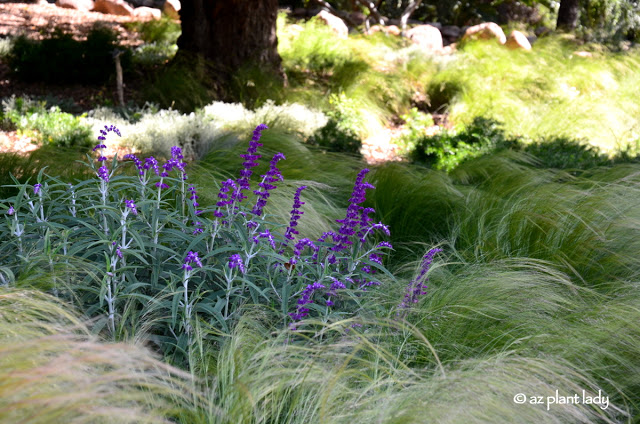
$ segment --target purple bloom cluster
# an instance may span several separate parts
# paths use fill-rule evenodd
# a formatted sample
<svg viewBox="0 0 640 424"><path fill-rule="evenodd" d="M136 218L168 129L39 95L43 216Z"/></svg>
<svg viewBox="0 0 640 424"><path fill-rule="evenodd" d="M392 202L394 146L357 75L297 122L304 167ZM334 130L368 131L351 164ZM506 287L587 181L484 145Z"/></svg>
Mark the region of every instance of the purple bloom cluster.
<svg viewBox="0 0 640 424"><path fill-rule="evenodd" d="M423 259L421 272L417 278L411 281L407 288L406 293L402 302L398 307L400 310L409 308L411 304L417 303L419 299L419 296L427 294L426 290L427 288L426 282L428 281L428 278L422 281L424 277L430 268L435 255L443 250L439 248L432 248L424 255ZM401 314L398 311L398 316Z"/></svg>
<svg viewBox="0 0 640 424"><path fill-rule="evenodd" d="M319 249L312 240L307 238L303 238L296 243L294 247L294 258L289 262L292 264L296 264L304 248L308 247L314 250L316 253Z"/></svg>
<svg viewBox="0 0 640 424"><path fill-rule="evenodd" d="M266 238L268 241L271 247L275 250L276 248L275 241L272 235L268 229L267 229L263 232L259 233L259 235L253 238L254 243L258 243L259 242L259 238Z"/></svg>
<svg viewBox="0 0 640 424"><path fill-rule="evenodd" d="M177 146L172 146L171 151L172 156L163 166L163 172L159 175L162 177L167 177L169 172L175 168L179 170L182 174L183 181L187 179L185 171L186 164L182 161L183 157L181 148Z"/></svg>
<svg viewBox="0 0 640 424"><path fill-rule="evenodd" d="M194 235L196 235L204 232L204 230L202 227L203 224L199 221L192 221L192 225L195 227L192 233Z"/></svg>
<svg viewBox="0 0 640 424"><path fill-rule="evenodd" d="M109 182L109 172L108 168L104 165L102 165L98 170L97 176L106 182Z"/></svg>
<svg viewBox="0 0 640 424"><path fill-rule="evenodd" d="M269 196L269 191L278 188L273 183L283 180L282 174L277 167L277 162L280 160L286 159L282 153L277 153L270 162L270 168L266 174L262 175L262 182L258 183L262 190L255 190L254 193L259 197L252 211L256 216L260 216Z"/></svg>
<svg viewBox="0 0 640 424"><path fill-rule="evenodd" d="M132 154L128 154L123 157L123 159L128 160L132 160L134 163L139 172L139 176L143 176L144 175L144 171L145 169L142 163L137 157L136 155Z"/></svg>
<svg viewBox="0 0 640 424"><path fill-rule="evenodd" d="M246 271L242 257L238 254L234 254L229 257L228 261L228 265L230 269L237 268L244 274Z"/></svg>
<svg viewBox="0 0 640 424"><path fill-rule="evenodd" d="M237 186L233 179L228 179L222 183L218 197L220 199L217 203L218 208L221 208L227 205L232 205L233 201L232 195L227 194L231 191L234 194L237 190ZM221 218L225 215L218 209L214 213L215 217Z"/></svg>
<svg viewBox="0 0 640 424"><path fill-rule="evenodd" d="M298 321L307 316L309 311L309 310L305 305L313 303L312 297L315 291L326 288L326 287L318 282L308 285L303 291L297 303L297 311L289 314L294 321Z"/></svg>
<svg viewBox="0 0 640 424"><path fill-rule="evenodd" d="M303 190L307 188L307 186L300 186L296 191L294 197L293 209L290 211L291 216L289 224L285 232L284 237L289 240L294 240L294 234L297 235L300 233L294 228L298 225L298 221L304 212L299 209L306 202L301 202L300 197Z"/></svg>
<svg viewBox="0 0 640 424"><path fill-rule="evenodd" d="M118 128L114 125L109 126L105 125L103 130L102 128L100 131L101 136L98 136L98 140L102 141L106 141L106 136L108 132L115 132L118 136L122 136ZM102 146L103 149L106 146ZM94 148L95 152L96 148Z"/></svg>
<svg viewBox="0 0 640 424"><path fill-rule="evenodd" d="M152 156L145 159L145 163L143 167L145 170L152 169L153 169L156 175L160 175L158 164L157 160L153 157Z"/></svg>
<svg viewBox="0 0 640 424"><path fill-rule="evenodd" d="M43 185L38 183L33 186L33 193L37 195L40 191L42 186Z"/></svg>
<svg viewBox="0 0 640 424"><path fill-rule="evenodd" d="M199 267L202 268L202 263L198 256L198 252L189 251L186 257L182 266L182 269L185 269L186 271L190 271L193 269L191 265L194 264Z"/></svg>
<svg viewBox="0 0 640 424"><path fill-rule="evenodd" d="M188 190L190 193L190 197L188 198L192 201L192 205L194 208L196 216L203 212L197 209L198 206L200 206L197 200L199 197L197 193L195 185L191 184L190 186L189 184Z"/></svg>
<svg viewBox="0 0 640 424"><path fill-rule="evenodd" d="M269 128L264 124L260 124L254 129L253 136L246 154L239 155L245 160L243 163L243 168L240 172L240 178L236 180L237 186L236 192L234 194L233 200L237 200L239 202L247 198L243 193L244 190L250 189L249 179L253 173L252 168L258 166L257 160L261 158L261 155L257 154L257 149L263 145L258 141L260 140L262 131Z"/></svg>
<svg viewBox="0 0 640 424"><path fill-rule="evenodd" d="M330 287L328 292L327 293L328 299L327 297L326 304L328 306L333 306L334 304L330 297L337 296L337 290L340 289L346 289L346 285L342 282L335 278L332 278L333 282Z"/></svg>
<svg viewBox="0 0 640 424"><path fill-rule="evenodd" d="M125 198L125 203L126 207L130 208L133 215L137 215L138 214L137 209L137 207L133 200L126 200Z"/></svg>
<svg viewBox="0 0 640 424"><path fill-rule="evenodd" d="M358 231L358 227L361 227L361 231L367 229L362 225L367 225L370 220L367 215L374 210L370 208L365 208L358 205L366 200L366 189L371 189L376 188L371 184L364 181L364 177L370 170L365 168L358 174L351 197L349 200L350 203L347 209L347 213L345 219L335 220L339 223L342 224L338 232L338 235L333 237L337 244L331 250L338 251L343 250L353 243L349 238Z"/></svg>
<svg viewBox="0 0 640 424"><path fill-rule="evenodd" d="M15 209L13 205L12 204L8 210L7 210L6 214L10 216L11 216L15 213Z"/></svg>
<svg viewBox="0 0 640 424"><path fill-rule="evenodd" d="M110 132L115 132L118 136L122 136L120 132L114 125L109 126L105 125L104 128L100 130L100 136L98 136L99 143L93 149L94 152L99 149L101 150L107 147L104 143L106 139L106 135ZM98 157L98 161L101 162L108 160L100 151L100 156ZM104 180L107 181L109 180Z"/></svg>

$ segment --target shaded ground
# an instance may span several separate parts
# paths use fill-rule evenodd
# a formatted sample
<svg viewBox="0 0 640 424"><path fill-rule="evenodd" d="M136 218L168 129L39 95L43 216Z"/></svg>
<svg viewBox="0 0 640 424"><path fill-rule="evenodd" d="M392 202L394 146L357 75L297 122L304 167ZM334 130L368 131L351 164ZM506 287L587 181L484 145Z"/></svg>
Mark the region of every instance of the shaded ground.
<svg viewBox="0 0 640 424"><path fill-rule="evenodd" d="M61 8L51 4L0 3L0 38L10 35L14 36L24 34L30 38L39 39L59 28L79 40L84 39L91 28L97 23L104 25L112 29L118 36L118 43L127 46L136 46L143 43L137 32L128 30L124 24L141 20L136 18ZM38 83L27 83L12 77L9 66L0 59L0 97L8 97L12 95L70 99L77 107L78 111L89 110L100 104L117 104L117 98L115 82L109 86L69 85L57 85ZM125 81L125 100L136 98L135 81Z"/></svg>
<svg viewBox="0 0 640 424"><path fill-rule="evenodd" d="M120 44L133 47L143 43L138 34L127 29L124 24L141 19L114 15L60 8L52 4L0 3L0 38L24 34L30 38L41 39L46 35L54 32L57 27L73 35L77 40L85 39L88 32L96 23L100 23L112 29L118 36ZM117 98L115 82L106 86L70 85L56 85L40 83L29 83L21 81L12 76L8 65L0 59L0 97L25 96L64 100L73 104L78 112L90 110L98 105L109 104L117 104ZM392 143L392 139L398 136L404 129L400 126L392 126L363 141L362 154L369 164L373 164L391 160L402 160L398 153L398 147ZM38 148L28 137L18 134L14 131L0 131L0 153L9 151L25 153ZM125 81L124 94L125 100L138 99L137 81ZM434 126L428 130L429 134L438 132L440 127Z"/></svg>

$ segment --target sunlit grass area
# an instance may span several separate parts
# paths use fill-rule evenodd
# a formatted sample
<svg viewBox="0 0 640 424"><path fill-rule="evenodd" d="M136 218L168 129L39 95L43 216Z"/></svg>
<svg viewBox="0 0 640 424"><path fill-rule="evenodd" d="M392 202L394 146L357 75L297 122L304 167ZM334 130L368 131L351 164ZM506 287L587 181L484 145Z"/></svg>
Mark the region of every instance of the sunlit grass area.
<svg viewBox="0 0 640 424"><path fill-rule="evenodd" d="M637 69L639 58L637 51L620 53L594 52L589 58L575 54L581 47L559 39L544 38L535 43L532 52L511 51L489 43L470 44L451 62L435 76L430 92L448 92L449 110L452 121L462 124L468 123L476 116L491 117L504 123L508 132L534 140L551 136L564 136L585 141L610 152L636 141L640 135L637 118L640 106L632 88L639 84Z"/></svg>

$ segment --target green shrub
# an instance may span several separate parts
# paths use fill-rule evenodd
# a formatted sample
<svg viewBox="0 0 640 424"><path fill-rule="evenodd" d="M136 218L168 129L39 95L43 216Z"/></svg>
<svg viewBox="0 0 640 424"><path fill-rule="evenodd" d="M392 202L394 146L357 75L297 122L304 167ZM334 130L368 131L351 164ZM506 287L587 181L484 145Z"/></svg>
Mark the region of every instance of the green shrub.
<svg viewBox="0 0 640 424"><path fill-rule="evenodd" d="M307 141L307 143L320 147L330 152L342 152L355 154L359 154L362 145L361 141L358 137L352 130L341 125L341 122L330 118L326 125L315 132Z"/></svg>
<svg viewBox="0 0 640 424"><path fill-rule="evenodd" d="M524 147L524 151L534 156L539 162L538 166L546 168L569 169L585 169L612 164L613 162L606 154L602 153L598 147L590 145L583 141L574 140L566 137L555 137L528 144Z"/></svg>
<svg viewBox="0 0 640 424"><path fill-rule="evenodd" d="M12 96L14 97L2 100L2 111L0 115L3 128L15 129L44 144L66 147L81 146L89 146L91 142L91 128L82 122L81 118L68 113L62 112L57 105L47 109L45 101L37 101L26 98Z"/></svg>
<svg viewBox="0 0 640 424"><path fill-rule="evenodd" d="M408 154L411 160L431 166L435 168L450 171L466 160L484 155L497 150L518 146L518 139L507 137L501 127L499 122L489 118L476 117L471 124L461 131L445 131L433 136L424 137L418 140L414 149Z"/></svg>
<svg viewBox="0 0 640 424"><path fill-rule="evenodd" d="M434 125L434 121L430 115L420 111L416 108L412 108L408 113L401 116L401 117L405 122L405 132L398 138L394 142L400 146L403 152L407 153L413 151L421 139L425 137L425 130Z"/></svg>
<svg viewBox="0 0 640 424"><path fill-rule="evenodd" d="M97 84L105 82L115 71L113 52L117 47L117 35L107 27L96 25L89 32L85 41L78 41L73 39L71 34L65 34L59 28L48 38L38 41L32 40L24 36L16 38L8 58L8 62L11 68L19 78L28 81L41 81L47 83L84 83ZM121 56L121 62L124 69L129 69L131 58L131 50L126 50L125 54Z"/></svg>
<svg viewBox="0 0 640 424"><path fill-rule="evenodd" d="M135 64L148 67L155 65L163 64L175 56L178 50L177 45L173 44L171 45L153 42L153 43L142 44L134 49L132 53L132 62Z"/></svg>
<svg viewBox="0 0 640 424"><path fill-rule="evenodd" d="M139 33L141 39L146 43L152 43L172 45L177 43L177 41L181 33L181 28L179 23L173 20L163 16L160 20L153 20L142 22L125 23L125 26L129 29Z"/></svg>

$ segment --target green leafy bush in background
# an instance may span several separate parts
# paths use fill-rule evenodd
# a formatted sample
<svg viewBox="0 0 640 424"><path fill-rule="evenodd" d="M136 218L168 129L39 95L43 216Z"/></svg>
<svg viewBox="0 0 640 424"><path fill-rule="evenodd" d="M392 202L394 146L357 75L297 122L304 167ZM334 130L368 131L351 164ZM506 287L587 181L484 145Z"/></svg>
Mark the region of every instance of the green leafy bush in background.
<svg viewBox="0 0 640 424"><path fill-rule="evenodd" d="M329 101L332 108L326 113L329 119L325 126L317 130L308 140L309 144L316 145L332 152L341 152L359 154L362 143L360 136L365 130L365 121L362 116L362 111L357 100L348 97L343 93L339 95L331 95Z"/></svg>
<svg viewBox="0 0 640 424"><path fill-rule="evenodd" d="M406 131L398 138L395 141L401 148L403 152L407 153L415 150L417 143L426 136L425 131L428 128L434 125L434 121L430 115L420 111L416 108L412 108L408 113L401 116L402 120L404 120Z"/></svg>
<svg viewBox="0 0 640 424"><path fill-rule="evenodd" d="M133 50L132 55L132 60L134 64L138 64L147 67L164 63L174 57L177 51L177 40L181 32L180 24L166 17L159 20L152 20L145 22L141 22L125 23L125 27L138 33L144 43Z"/></svg>
<svg viewBox="0 0 640 424"><path fill-rule="evenodd" d="M524 151L534 156L539 162L539 166L547 168L568 169L585 169L607 165L611 165L613 161L596 146L590 145L584 141L575 140L565 137L557 137L542 140L528 144L524 147Z"/></svg>
<svg viewBox="0 0 640 424"><path fill-rule="evenodd" d="M503 131L499 122L490 118L476 117L469 126L460 131L444 131L436 135L421 138L416 143L415 149L410 152L409 156L413 161L429 165L436 169L440 169L450 171L466 160L484 155L497 150L512 147L517 147L519 142L517 138L508 137Z"/></svg>
<svg viewBox="0 0 640 424"><path fill-rule="evenodd" d="M46 101L39 101L13 96L13 97L2 100L2 108L0 112L0 118L3 128L10 129L15 129L22 133L31 137L34 141L46 144L63 147L82 146L89 146L91 142L91 128L82 122L81 118L68 113L62 112L59 106L47 107Z"/></svg>

